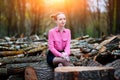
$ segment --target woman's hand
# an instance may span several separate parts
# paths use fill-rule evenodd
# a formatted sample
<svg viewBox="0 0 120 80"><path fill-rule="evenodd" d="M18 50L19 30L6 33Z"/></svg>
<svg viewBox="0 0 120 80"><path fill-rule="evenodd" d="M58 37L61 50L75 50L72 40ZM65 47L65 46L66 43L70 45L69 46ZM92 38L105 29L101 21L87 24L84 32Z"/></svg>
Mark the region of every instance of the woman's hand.
<svg viewBox="0 0 120 80"><path fill-rule="evenodd" d="M70 59L68 55L66 54L68 53L62 52L62 58L67 59L65 60L70 61Z"/></svg>

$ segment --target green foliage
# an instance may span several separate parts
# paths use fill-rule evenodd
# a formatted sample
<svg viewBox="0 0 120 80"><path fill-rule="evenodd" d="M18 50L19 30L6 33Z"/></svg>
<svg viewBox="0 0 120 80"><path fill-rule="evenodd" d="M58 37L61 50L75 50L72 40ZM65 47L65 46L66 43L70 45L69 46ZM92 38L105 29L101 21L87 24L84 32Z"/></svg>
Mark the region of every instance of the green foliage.
<svg viewBox="0 0 120 80"><path fill-rule="evenodd" d="M94 36L95 32L94 34L94 30L93 26L89 25L86 30L86 33L90 35L90 36Z"/></svg>

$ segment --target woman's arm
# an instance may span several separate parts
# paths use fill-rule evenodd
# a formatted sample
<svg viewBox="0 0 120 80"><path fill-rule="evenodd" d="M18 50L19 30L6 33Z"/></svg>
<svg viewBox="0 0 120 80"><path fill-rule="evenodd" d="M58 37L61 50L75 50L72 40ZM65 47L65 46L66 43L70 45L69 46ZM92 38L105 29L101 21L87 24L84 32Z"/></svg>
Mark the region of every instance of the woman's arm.
<svg viewBox="0 0 120 80"><path fill-rule="evenodd" d="M55 56L60 57L63 55L55 49L54 44L54 39L52 30L50 30L48 36L48 43L49 49Z"/></svg>
<svg viewBox="0 0 120 80"><path fill-rule="evenodd" d="M66 45L65 50L64 50L67 55L70 55L70 45L71 37L71 33L69 29L68 32L68 37L67 35L68 39Z"/></svg>

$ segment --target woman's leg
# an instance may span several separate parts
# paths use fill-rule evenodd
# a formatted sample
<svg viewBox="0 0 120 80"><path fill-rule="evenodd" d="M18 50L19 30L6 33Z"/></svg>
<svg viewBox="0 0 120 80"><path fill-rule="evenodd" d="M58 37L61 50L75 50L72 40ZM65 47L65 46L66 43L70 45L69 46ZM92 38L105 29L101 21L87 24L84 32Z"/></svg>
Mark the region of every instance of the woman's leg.
<svg viewBox="0 0 120 80"><path fill-rule="evenodd" d="M59 65L57 64L62 63L64 67L65 66L70 66L70 62L69 62L65 59L59 57L55 57L53 60L53 64L55 65Z"/></svg>

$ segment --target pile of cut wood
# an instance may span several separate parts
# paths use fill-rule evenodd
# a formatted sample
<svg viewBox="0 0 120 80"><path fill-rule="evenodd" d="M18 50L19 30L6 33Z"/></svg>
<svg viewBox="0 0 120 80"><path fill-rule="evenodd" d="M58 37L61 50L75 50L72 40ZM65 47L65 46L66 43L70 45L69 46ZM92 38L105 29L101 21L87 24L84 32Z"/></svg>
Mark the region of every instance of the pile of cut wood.
<svg viewBox="0 0 120 80"><path fill-rule="evenodd" d="M88 36L84 36L76 39L71 42L72 43L71 46L72 49L71 50L72 55L71 59L72 63L76 66L98 66L109 67L113 67L115 69L114 76L115 80L120 80L120 73L119 75L120 71L120 35L116 35L116 36L105 37L99 38L91 38Z"/></svg>
<svg viewBox="0 0 120 80"><path fill-rule="evenodd" d="M30 80L25 77L31 76L29 75L26 76L25 71L27 67L32 66L29 68L32 69L31 67L33 67L36 72L36 73L38 80L53 80L54 76L54 72L52 68L46 63L46 52L48 47L47 40L48 39L38 37L37 35L32 35L34 36L26 37L15 38L5 37L4 39L0 39L0 79L5 80L25 80L23 79ZM96 38L92 38L87 35L85 36L80 37L71 40L71 53L70 58L71 64L73 64L75 66L84 66L88 67L92 66L97 67L113 67L114 69L115 70L113 75L115 80L120 80L120 39L120 35L113 35L108 37ZM95 75L94 72L93 74ZM29 70L28 68L27 70ZM84 74L86 74L85 72ZM31 75L33 75L32 73ZM88 75L89 77L89 74Z"/></svg>
<svg viewBox="0 0 120 80"><path fill-rule="evenodd" d="M8 77L8 80L12 80L12 77L17 76L18 78L20 73L20 77L22 75L24 75L24 70L25 72L26 67L31 66L37 66L43 61L45 61L47 45L47 40L44 38L40 38L36 35L32 35L34 36L27 37L15 38L5 37L4 39L0 39L0 77L2 80L6 80ZM13 79L16 80L18 79Z"/></svg>

